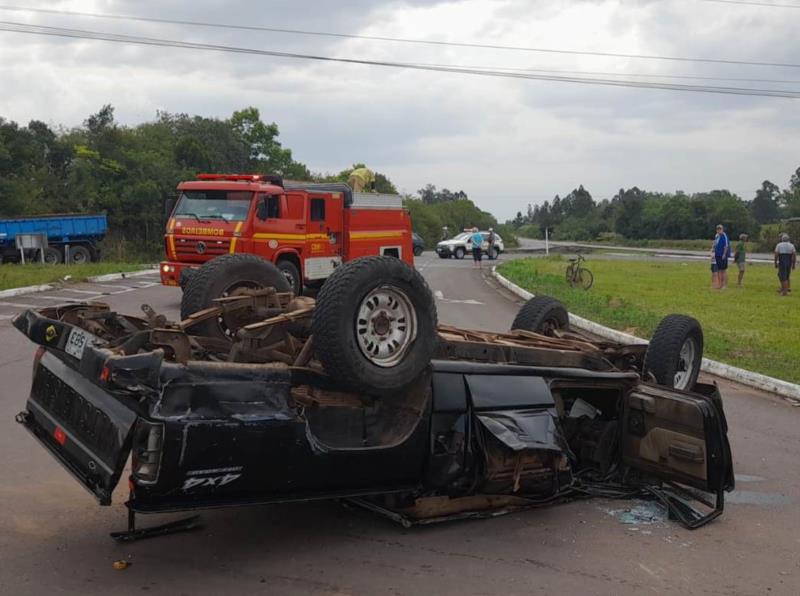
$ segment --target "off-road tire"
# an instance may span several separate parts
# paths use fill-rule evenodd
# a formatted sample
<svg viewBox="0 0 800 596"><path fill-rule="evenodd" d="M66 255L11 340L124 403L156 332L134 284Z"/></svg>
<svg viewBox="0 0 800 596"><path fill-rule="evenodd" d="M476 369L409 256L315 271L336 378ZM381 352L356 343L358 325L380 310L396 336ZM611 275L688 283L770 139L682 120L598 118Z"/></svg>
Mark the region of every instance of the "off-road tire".
<svg viewBox="0 0 800 596"><path fill-rule="evenodd" d="M303 281L300 272L296 265L291 261L287 259L280 259L277 264L277 268L283 273L285 277L291 276L292 280L290 290L297 295L302 295Z"/></svg>
<svg viewBox="0 0 800 596"><path fill-rule="evenodd" d="M238 284L255 287L275 287L278 292L290 292L290 287L282 272L273 264L255 255L247 254L233 254L220 256L204 264L187 280L181 302L181 318L185 319L192 314L210 307L214 305L213 300L222 297L226 290ZM190 328L191 334L226 339L231 339L216 319L210 319Z"/></svg>
<svg viewBox="0 0 800 596"><path fill-rule="evenodd" d="M356 259L337 268L327 280L318 295L311 325L315 354L329 376L351 390L376 396L401 390L418 378L428 365L437 345L437 315L434 298L425 280L417 270L395 257L374 256ZM416 336L407 347L404 356L394 365L387 367L378 366L367 358L359 345L357 334L357 317L363 301L371 291L388 286L405 294L416 317Z"/></svg>
<svg viewBox="0 0 800 596"><path fill-rule="evenodd" d="M523 330L551 336L554 328L565 331L569 329L569 321L568 312L564 305L556 299L548 296L540 295L532 298L525 303L519 311L511 326L511 330Z"/></svg>
<svg viewBox="0 0 800 596"><path fill-rule="evenodd" d="M676 314L672 314L663 318L659 324L650 342L645 355L644 372L652 374L658 384L671 388L675 387L675 379L681 359L681 350L687 340L692 339L695 343L694 357L691 363L691 371L687 381L683 385L683 389L691 391L696 383L699 374L703 352L703 332L700 323L692 317Z"/></svg>
<svg viewBox="0 0 800 596"><path fill-rule="evenodd" d="M69 260L71 264L85 264L92 261L91 251L85 246L79 245L74 245L69 247Z"/></svg>
<svg viewBox="0 0 800 596"><path fill-rule="evenodd" d="M462 247L457 247L454 252L454 254L455 258L460 260L464 258L466 254L466 250Z"/></svg>

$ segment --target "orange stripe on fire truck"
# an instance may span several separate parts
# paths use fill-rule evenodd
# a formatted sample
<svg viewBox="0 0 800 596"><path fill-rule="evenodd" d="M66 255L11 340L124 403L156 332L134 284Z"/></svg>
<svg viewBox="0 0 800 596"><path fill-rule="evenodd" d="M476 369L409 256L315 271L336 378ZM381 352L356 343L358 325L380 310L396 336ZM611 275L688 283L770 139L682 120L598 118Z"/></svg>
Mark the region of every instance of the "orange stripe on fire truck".
<svg viewBox="0 0 800 596"><path fill-rule="evenodd" d="M229 254L234 254L237 240L241 235L241 229L244 222L240 221L236 226L230 243Z"/></svg>
<svg viewBox="0 0 800 596"><path fill-rule="evenodd" d="M398 238L403 236L404 232L403 230L383 230L379 231L351 232L350 237L351 240L379 239L390 238Z"/></svg>
<svg viewBox="0 0 800 596"><path fill-rule="evenodd" d="M253 239L264 239L287 240L305 240L324 239L328 239L328 235L323 233L311 234L291 234L269 233L257 233L253 235Z"/></svg>

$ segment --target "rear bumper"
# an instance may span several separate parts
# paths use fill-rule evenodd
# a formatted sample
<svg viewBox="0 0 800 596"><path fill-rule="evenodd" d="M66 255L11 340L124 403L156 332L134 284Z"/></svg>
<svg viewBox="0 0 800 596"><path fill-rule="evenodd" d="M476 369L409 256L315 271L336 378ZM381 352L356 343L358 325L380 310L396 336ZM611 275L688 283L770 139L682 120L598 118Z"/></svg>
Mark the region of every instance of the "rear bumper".
<svg viewBox="0 0 800 596"><path fill-rule="evenodd" d="M159 268L162 285L178 287L184 287L186 275L200 267L200 264L193 264L171 261L164 261L159 264Z"/></svg>

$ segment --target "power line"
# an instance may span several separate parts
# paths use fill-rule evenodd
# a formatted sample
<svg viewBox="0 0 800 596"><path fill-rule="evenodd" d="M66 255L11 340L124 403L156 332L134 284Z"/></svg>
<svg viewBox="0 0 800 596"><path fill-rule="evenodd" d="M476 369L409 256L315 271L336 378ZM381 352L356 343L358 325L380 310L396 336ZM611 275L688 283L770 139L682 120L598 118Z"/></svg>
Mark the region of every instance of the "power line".
<svg viewBox="0 0 800 596"><path fill-rule="evenodd" d="M71 16L154 23L239 30L268 32L297 35L355 39L410 44L499 50L571 55L685 62L754 66L800 68L800 64L707 58L701 58L608 52L571 50L502 45L496 44L417 39L315 31L225 23L212 23L200 21L85 12L0 5L0 10Z"/></svg>
<svg viewBox="0 0 800 596"><path fill-rule="evenodd" d="M516 73L500 71L491 71L452 66L426 66L409 63L337 57L277 51L162 39L92 31L35 25L0 20L0 31L5 31L36 35L95 40L142 45L223 52L263 56L374 66L422 71L441 72L503 78L510 78L624 87L739 95L800 99L800 91L739 87L728 87L609 79L574 77L528 73Z"/></svg>
<svg viewBox="0 0 800 596"><path fill-rule="evenodd" d="M729 4L753 6L779 8L800 9L800 5L794 4L775 4L771 3L746 0L701 0L699 1L725 4Z"/></svg>
<svg viewBox="0 0 800 596"><path fill-rule="evenodd" d="M508 67L480 65L459 65L435 63L424 63L414 62L411 64L426 66L451 67L457 67L475 69L484 69L496 71L515 71L541 73L553 73L587 75L608 76L625 76L632 77L678 79L724 81L751 82L787 84L800 84L800 79L775 79L753 78L720 77L693 75L661 74L596 71L572 70L534 68Z"/></svg>

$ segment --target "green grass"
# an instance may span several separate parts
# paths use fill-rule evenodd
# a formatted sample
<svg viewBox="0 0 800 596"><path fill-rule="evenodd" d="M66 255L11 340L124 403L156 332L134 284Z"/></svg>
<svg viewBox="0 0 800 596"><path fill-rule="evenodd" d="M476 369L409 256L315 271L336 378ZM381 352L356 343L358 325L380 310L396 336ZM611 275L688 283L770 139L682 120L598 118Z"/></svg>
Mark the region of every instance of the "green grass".
<svg viewBox="0 0 800 596"><path fill-rule="evenodd" d="M737 269L734 264L729 270L729 288L721 291L710 289L710 265L703 263L671 263L591 259L586 265L594 275L594 286L588 291L570 288L565 281L566 258L553 257L544 259L522 259L503 264L499 269L504 276L535 294L551 295L565 303L570 311L602 324L648 339L664 315L672 313L688 314L698 319L704 327L706 357L792 382L800 382L800 338L800 284L793 295L782 297L777 294L778 282L774 267L766 264L748 265L743 288L736 288Z"/></svg>
<svg viewBox="0 0 800 596"><path fill-rule="evenodd" d="M71 276L70 281L83 281L88 277L112 273L133 271L148 268L150 265L140 264L109 262L101 262L82 265L54 265L32 264L0 264L0 290L28 286L44 284L63 280L65 276Z"/></svg>

